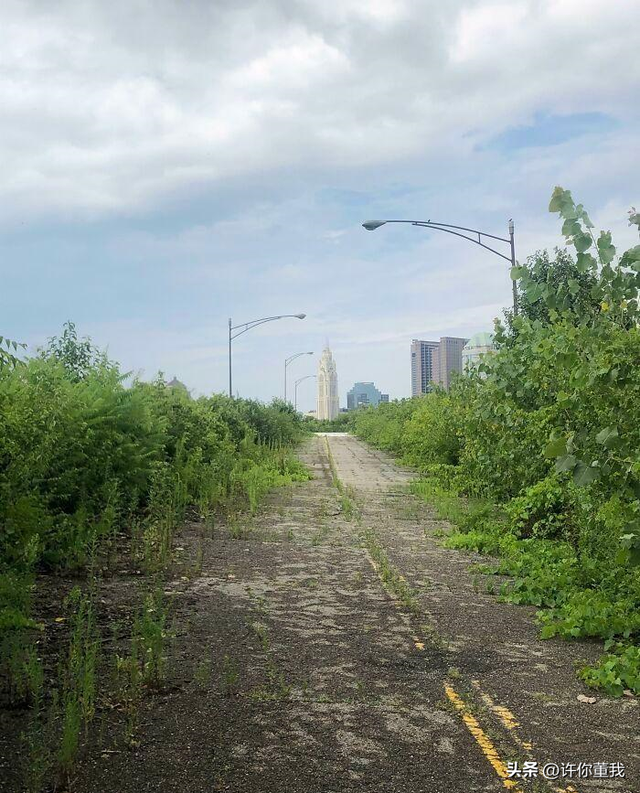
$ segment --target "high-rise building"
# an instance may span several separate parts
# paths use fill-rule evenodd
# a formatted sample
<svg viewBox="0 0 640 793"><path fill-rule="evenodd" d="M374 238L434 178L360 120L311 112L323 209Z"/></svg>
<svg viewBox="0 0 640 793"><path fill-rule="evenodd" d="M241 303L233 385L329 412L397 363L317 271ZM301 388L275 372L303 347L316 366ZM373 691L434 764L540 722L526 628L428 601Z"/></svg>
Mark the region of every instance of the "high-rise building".
<svg viewBox="0 0 640 793"><path fill-rule="evenodd" d="M411 343L411 375L412 397L429 392L432 382L437 382L439 378L439 343L432 341L426 341L414 339Z"/></svg>
<svg viewBox="0 0 640 793"><path fill-rule="evenodd" d="M449 390L452 379L454 373L462 374L462 366L462 350L469 339L454 337L441 337L439 345L439 383L445 390Z"/></svg>
<svg viewBox="0 0 640 793"><path fill-rule="evenodd" d="M338 385L336 365L328 345L324 350L318 364L317 389L317 410L316 417L320 420L331 420L337 417L339 412L339 404Z"/></svg>
<svg viewBox="0 0 640 793"><path fill-rule="evenodd" d="M428 393L432 389L433 383L438 384L448 390L454 372L462 373L462 350L468 339L456 337L441 337L439 342L413 339L411 345L411 374L412 396Z"/></svg>
<svg viewBox="0 0 640 793"><path fill-rule="evenodd" d="M382 402L389 402L389 395L381 393L375 386L373 382L357 382L347 394L347 410L353 410L359 407L370 405L375 406Z"/></svg>

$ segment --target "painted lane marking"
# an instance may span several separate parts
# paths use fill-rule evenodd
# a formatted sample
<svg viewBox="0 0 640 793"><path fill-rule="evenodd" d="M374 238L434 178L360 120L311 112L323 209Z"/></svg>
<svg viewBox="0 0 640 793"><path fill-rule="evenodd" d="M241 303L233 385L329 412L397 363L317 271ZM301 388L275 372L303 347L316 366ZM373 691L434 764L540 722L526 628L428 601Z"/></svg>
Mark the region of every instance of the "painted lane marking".
<svg viewBox="0 0 640 793"><path fill-rule="evenodd" d="M481 698L484 703L499 719L505 728L509 730L515 742L527 751L533 750L533 744L520 738L516 731L520 724L512 712L506 707L495 702L487 693L483 691L478 680L473 679L472 684L480 694Z"/></svg>
<svg viewBox="0 0 640 793"><path fill-rule="evenodd" d="M518 787L517 783L509 777L506 765L501 758L496 748L476 719L470 712L461 698L449 684L445 683L444 687L447 696L461 716L467 728L479 746L481 750L502 781L504 787L517 793L522 793L522 789Z"/></svg>

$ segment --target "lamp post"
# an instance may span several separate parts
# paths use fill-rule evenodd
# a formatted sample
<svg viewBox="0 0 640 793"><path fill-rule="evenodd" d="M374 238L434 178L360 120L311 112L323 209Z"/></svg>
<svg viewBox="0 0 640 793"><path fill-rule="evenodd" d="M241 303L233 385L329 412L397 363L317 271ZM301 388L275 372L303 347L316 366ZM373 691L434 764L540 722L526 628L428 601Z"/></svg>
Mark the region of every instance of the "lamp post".
<svg viewBox="0 0 640 793"><path fill-rule="evenodd" d="M317 375L308 375L303 377L302 377L295 381L294 388L294 410L298 411L297 410L297 391L299 384L306 380L310 378L317 378Z"/></svg>
<svg viewBox="0 0 640 793"><path fill-rule="evenodd" d="M287 397L287 368L289 364L299 357L306 355L313 355L313 352L300 352L295 354L294 354L285 359L284 366L284 400L286 403Z"/></svg>
<svg viewBox="0 0 640 793"><path fill-rule="evenodd" d="M366 230L373 231L388 223L403 223L438 230L458 236L472 243L477 244L509 262L512 268L516 266L514 234L514 221L510 219L508 225L509 238L505 238L465 227L432 221L392 220L373 220L367 221L362 224ZM509 255L504 254L482 241L482 237L509 245ZM515 317L518 313L517 294L515 279L512 283L513 297L513 311Z"/></svg>
<svg viewBox="0 0 640 793"><path fill-rule="evenodd" d="M230 317L228 321L228 367L229 389L229 396L233 397L232 386L232 341L241 335L261 324L286 318L296 318L303 320L307 315L303 313L295 314L280 315L262 318L239 324L234 326Z"/></svg>

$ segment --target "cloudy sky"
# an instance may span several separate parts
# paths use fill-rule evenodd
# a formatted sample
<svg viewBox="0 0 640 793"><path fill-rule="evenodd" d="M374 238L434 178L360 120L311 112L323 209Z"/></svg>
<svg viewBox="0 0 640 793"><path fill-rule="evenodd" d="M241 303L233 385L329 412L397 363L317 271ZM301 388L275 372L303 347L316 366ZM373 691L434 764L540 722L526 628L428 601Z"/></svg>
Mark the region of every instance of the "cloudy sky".
<svg viewBox="0 0 640 793"><path fill-rule="evenodd" d="M361 221L378 217L429 218L503 234L514 217L518 258L561 242L557 218L546 213L550 192L558 183L589 208L597 226L611 228L620 247L635 242L625 220L628 207L640 204L640 101L640 4L599 0L512 0L505 2L406 0L173 0L2 0L0 14L0 332L38 347L69 318L127 370L178 377L197 393L225 390L227 317L239 322L273 314L306 312L308 319L276 321L238 339L235 348L235 386L241 395L267 399L282 392L283 357L302 350L320 350L328 338L337 361L342 399L355 380L373 380L394 398L409 394L409 340L487 330L511 297L507 262L448 235L403 225L365 232ZM312 358L302 358L290 366L291 380L315 371ZM313 406L313 379L300 386L300 407Z"/></svg>

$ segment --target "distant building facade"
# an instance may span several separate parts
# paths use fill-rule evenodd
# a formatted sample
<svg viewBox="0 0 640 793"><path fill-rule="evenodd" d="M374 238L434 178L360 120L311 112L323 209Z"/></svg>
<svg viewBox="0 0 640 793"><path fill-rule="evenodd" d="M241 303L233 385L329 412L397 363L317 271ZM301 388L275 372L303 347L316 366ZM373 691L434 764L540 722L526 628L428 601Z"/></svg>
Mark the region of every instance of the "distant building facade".
<svg viewBox="0 0 640 793"><path fill-rule="evenodd" d="M339 412L339 401L337 372L336 365L328 345L323 351L318 364L317 387L317 407L316 418L320 420L331 420L337 417Z"/></svg>
<svg viewBox="0 0 640 793"><path fill-rule="evenodd" d="M439 377L439 343L437 342L418 340L414 339L411 343L411 376L412 396L416 396L428 392L433 381L437 381Z"/></svg>
<svg viewBox="0 0 640 793"><path fill-rule="evenodd" d="M461 374L463 370L462 365L462 350L469 339L454 337L442 337L440 340L439 363L439 383L445 390L449 390L454 374Z"/></svg>
<svg viewBox="0 0 640 793"><path fill-rule="evenodd" d="M375 386L374 382L357 382L347 394L347 410L353 410L366 405L376 406L382 402L389 402L389 395L381 393Z"/></svg>
<svg viewBox="0 0 640 793"><path fill-rule="evenodd" d="M434 383L442 386L445 390L449 389L454 373L462 373L462 351L468 340L460 337L441 337L439 342L413 339L411 343L411 376L412 396L428 393L432 388Z"/></svg>
<svg viewBox="0 0 640 793"><path fill-rule="evenodd" d="M477 367L483 357L496 351L493 334L486 332L482 332L473 335L464 347L462 353L462 357L463 371L468 371Z"/></svg>

